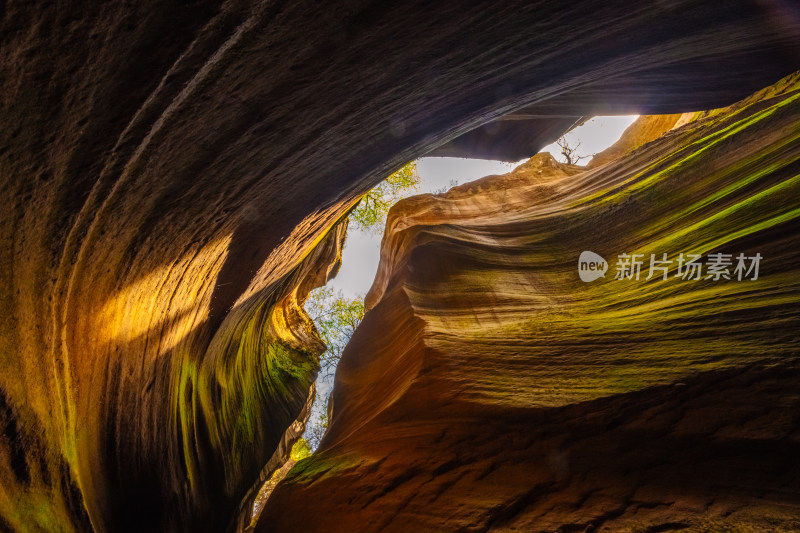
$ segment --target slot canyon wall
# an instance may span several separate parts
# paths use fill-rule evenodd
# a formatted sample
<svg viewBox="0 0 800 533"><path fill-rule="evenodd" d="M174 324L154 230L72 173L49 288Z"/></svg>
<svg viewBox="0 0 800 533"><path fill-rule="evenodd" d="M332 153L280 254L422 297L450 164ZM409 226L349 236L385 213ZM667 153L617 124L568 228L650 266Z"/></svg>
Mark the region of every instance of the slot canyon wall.
<svg viewBox="0 0 800 533"><path fill-rule="evenodd" d="M3 205L0 219L0 531L227 531L241 527L260 483L283 462L304 421L322 347L300 305L309 289L324 283L337 268L345 226L340 222L359 196L401 164L432 150L509 159L534 152L585 116L611 112L676 113L726 106L798 69L800 25L796 5L780 2L674 0L633 5L626 1L450 3L339 1L320 6L312 1L54 2L11 0L0 5L0 181ZM465 389L463 421L485 421L487 405L533 417L506 389L491 387L508 378L488 372L480 388L450 381L437 387L446 395ZM405 327L420 351L427 341L421 319L395 281L374 298L370 322L384 320L387 333ZM622 372L609 392L616 394L640 388L645 402L651 386L668 380L665 372L635 378ZM349 403L366 428L376 422L344 384L337 414ZM643 227L620 235L619 245L661 232L648 228L644 199L636 210ZM695 186L687 179L687 198L711 198L713 184L704 173ZM338 419L328 443L341 443L355 428ZM519 402L537 395L527 369L515 370L525 382ZM772 265L781 266L776 235L763 250ZM476 309L485 304L484 288L453 297L473 299ZM283 528L275 505L260 528ZM288 483L275 495L286 503L297 488ZM738 352L721 358L720 368L743 362ZM791 345L775 333L773 356ZM611 176L598 169L606 181L593 185L599 190L627 173ZM779 141L785 132L765 129L760 137ZM568 404L595 396L591 387ZM597 321L582 334L604 333ZM410 367L387 380L414 376ZM666 357L658 362L663 369L678 368ZM457 461L442 471L466 472ZM426 466L421 464L408 479L419 479ZM528 284L532 272L523 269L519 281ZM403 382L389 387L400 400ZM396 311L381 313L394 297ZM568 390L554 377L553 388Z"/></svg>
<svg viewBox="0 0 800 533"><path fill-rule="evenodd" d="M599 160L615 159L585 168L557 163L549 153L538 154L509 174L484 178L441 194L410 197L392 207L383 240L378 276L367 298L368 313L345 350L336 375L331 426L316 454L297 465L271 496L257 531L798 531L800 525L800 240L800 73L730 108L680 117L642 117ZM678 253L707 254L732 253L728 279L676 278ZM603 278L584 283L578 276L578 258L585 249L601 254L613 265ZM616 256L643 253L642 276L614 280ZM734 274L737 254L763 257L757 277ZM673 262L648 279L650 253ZM619 147L643 144L622 156Z"/></svg>

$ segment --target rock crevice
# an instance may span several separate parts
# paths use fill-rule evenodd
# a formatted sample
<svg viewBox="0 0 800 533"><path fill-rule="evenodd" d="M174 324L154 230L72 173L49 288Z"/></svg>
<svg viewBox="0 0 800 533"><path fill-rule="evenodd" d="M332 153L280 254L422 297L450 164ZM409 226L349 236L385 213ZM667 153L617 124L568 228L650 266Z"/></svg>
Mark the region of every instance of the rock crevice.
<svg viewBox="0 0 800 533"><path fill-rule="evenodd" d="M34 0L11 0L0 6L0 187L3 191L0 225L0 390L4 399L0 445L0 525L9 531L222 531L234 522L257 477L303 409L315 369L316 341L299 306L306 288L325 278L335 257L336 224L362 194L402 164L524 107L531 135L515 136L508 151L483 141L461 143L472 154L494 151L500 159L520 150L534 150L558 132L564 119L612 109L645 113L677 113L726 105L798 69L796 7L734 0L721 7L716 1L682 0L632 8L629 1L527 2L436 4L341 0L322 8L314 2L216 1L64 4Z"/></svg>
<svg viewBox="0 0 800 533"><path fill-rule="evenodd" d="M261 520L260 531L536 531L797 530L799 475L793 459L800 448L797 401L800 337L798 254L800 78L797 74L731 107L697 114L672 130L650 117L640 117L605 162L587 169L558 163L548 154L539 154L507 175L490 176L437 195L422 195L401 201L391 211L382 244L381 263L368 301L370 309L345 350L337 372L331 427L317 454L298 464L274 492ZM578 277L578 257L587 249L605 257L611 266L604 277L587 283ZM682 277L677 260L680 254L701 254L705 270L700 280ZM643 254L641 276L614 280L622 254ZM733 272L739 254L761 257L759 275ZM728 276L715 280L710 264L715 253L731 254ZM648 275L651 256L661 260L665 252L672 260L665 272Z"/></svg>

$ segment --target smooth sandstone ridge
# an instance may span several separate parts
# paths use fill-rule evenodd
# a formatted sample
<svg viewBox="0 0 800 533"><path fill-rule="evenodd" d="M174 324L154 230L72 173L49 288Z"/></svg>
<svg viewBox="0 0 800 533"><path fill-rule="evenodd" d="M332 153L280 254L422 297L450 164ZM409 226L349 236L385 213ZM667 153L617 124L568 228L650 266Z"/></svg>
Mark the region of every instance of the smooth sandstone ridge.
<svg viewBox="0 0 800 533"><path fill-rule="evenodd" d="M543 152L504 176L490 176L440 194L411 197L393 207L387 223L377 278L368 296L369 311L345 351L335 378L332 425L317 454L297 464L267 503L260 531L562 531L797 531L800 526L800 394L800 246L800 74L728 108L698 114L651 142L635 142L658 118L643 117L629 129L619 145L643 145L607 163L589 169L559 163ZM759 277L725 280L675 278L677 263L647 280L650 254L676 260L679 253L707 254L762 255ZM605 277L585 284L578 276L578 256L589 249L612 263ZM640 279L614 279L618 254L646 254Z"/></svg>
<svg viewBox="0 0 800 533"><path fill-rule="evenodd" d="M725 106L798 70L800 34L796 7L790 2L668 0L634 5L628 0L461 2L308 1L58 2L11 0L0 5L0 280L0 531L124 532L227 531L242 527L260 483L284 462L291 443L303 426L321 345L300 305L306 293L336 269L344 227L337 224L363 193L404 163L441 146L466 154L510 158L534 152L581 117L610 112L679 113ZM510 401L488 373L485 391L500 404ZM398 358L398 373L385 375L389 385L409 374Z"/></svg>

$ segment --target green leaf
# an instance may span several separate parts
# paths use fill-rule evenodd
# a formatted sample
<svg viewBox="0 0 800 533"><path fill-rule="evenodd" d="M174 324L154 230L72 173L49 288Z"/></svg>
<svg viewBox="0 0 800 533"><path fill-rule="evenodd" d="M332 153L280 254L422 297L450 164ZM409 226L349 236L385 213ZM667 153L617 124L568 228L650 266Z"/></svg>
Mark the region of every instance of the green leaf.
<svg viewBox="0 0 800 533"><path fill-rule="evenodd" d="M416 162L411 162L406 165L373 188L362 198L350 215L350 223L357 229L374 233L381 233L385 225L386 217L391 206L405 196L408 191L416 189L420 181Z"/></svg>

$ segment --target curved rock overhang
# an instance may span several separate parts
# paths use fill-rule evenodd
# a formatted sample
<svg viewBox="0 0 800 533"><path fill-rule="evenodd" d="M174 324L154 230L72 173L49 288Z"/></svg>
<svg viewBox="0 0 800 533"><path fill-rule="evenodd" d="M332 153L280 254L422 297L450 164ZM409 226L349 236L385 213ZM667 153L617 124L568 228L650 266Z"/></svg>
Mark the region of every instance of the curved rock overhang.
<svg viewBox="0 0 800 533"><path fill-rule="evenodd" d="M4 204L0 216L0 310L0 529L16 531L221 531L236 521L239 510L305 405L321 347L299 305L310 287L323 283L335 266L344 228L336 224L362 193L395 168L483 124L525 107L538 117L575 117L603 112L602 105L643 113L675 112L724 106L798 68L797 8L787 3L672 1L632 5L629 1L528 2L429 4L347 1L328 3L225 1L54 4L40 1L7 1L0 12L0 94L0 173Z"/></svg>

